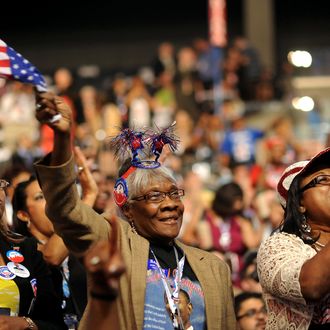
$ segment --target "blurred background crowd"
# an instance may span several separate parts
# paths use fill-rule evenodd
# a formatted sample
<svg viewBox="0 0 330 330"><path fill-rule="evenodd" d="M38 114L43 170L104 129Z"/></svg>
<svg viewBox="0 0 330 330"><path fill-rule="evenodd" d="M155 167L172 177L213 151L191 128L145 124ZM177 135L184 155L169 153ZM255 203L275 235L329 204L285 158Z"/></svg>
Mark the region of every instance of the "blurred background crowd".
<svg viewBox="0 0 330 330"><path fill-rule="evenodd" d="M50 81L50 89L54 91L73 107L75 120L74 143L83 150L99 189L99 194L94 207L99 213L115 208L111 196L118 168L109 144L109 137L116 135L121 128L150 126L161 129L176 121L176 133L181 140L177 153L168 153L164 160L166 164L180 181L186 192L184 200L186 209L184 222L180 237L185 243L213 251L230 262L236 287L241 289L242 272L250 252L257 249L262 239L266 237L279 225L282 211L275 194L276 185L283 170L295 160L308 158L324 145L326 137L309 139L303 145L295 133L294 115L284 107L286 95L290 92L280 81L276 81L264 71L257 52L244 37L238 36L229 44L223 63L223 79L220 87L223 99L220 111L215 111L212 76L208 73L211 46L206 39L196 39L189 45L176 50L171 42L165 41L160 43L154 59L148 67L138 68L136 74L116 73L104 82L103 88L97 88L91 83L79 85L69 68L58 68ZM52 132L47 125L39 125L35 118L35 97L33 87L19 82L9 82L1 87L0 106L1 130L1 167L2 177L10 182L12 188L33 171L33 163L52 149ZM265 107L269 111L264 114Z"/></svg>

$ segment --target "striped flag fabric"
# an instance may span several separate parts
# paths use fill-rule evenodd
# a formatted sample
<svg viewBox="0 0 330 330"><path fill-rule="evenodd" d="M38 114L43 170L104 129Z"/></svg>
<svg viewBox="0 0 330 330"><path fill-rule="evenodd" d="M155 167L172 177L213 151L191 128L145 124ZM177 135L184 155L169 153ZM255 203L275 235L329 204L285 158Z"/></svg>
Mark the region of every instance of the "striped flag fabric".
<svg viewBox="0 0 330 330"><path fill-rule="evenodd" d="M4 77L6 79L10 79L17 80L23 83L33 84L36 88L38 92L47 92L47 86L44 78L34 65L32 64L19 53L15 51L12 47L8 46L4 41L0 39L0 77Z"/></svg>

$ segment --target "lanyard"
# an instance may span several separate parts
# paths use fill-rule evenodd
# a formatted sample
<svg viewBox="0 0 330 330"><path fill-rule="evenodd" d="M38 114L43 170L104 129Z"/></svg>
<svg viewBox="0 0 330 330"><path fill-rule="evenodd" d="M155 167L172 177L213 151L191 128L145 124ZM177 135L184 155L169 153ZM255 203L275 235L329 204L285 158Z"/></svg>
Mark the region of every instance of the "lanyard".
<svg viewBox="0 0 330 330"><path fill-rule="evenodd" d="M61 270L62 276L62 286L64 297L67 298L70 296L70 289L68 284L69 282L70 273L69 270L68 261L69 257L66 257L62 263L62 272Z"/></svg>
<svg viewBox="0 0 330 330"><path fill-rule="evenodd" d="M175 254L176 261L177 267L177 271L174 280L174 289L171 288L171 286L168 282L155 254L151 248L151 251L155 260L159 274L160 274L161 278L165 291L168 303L171 311L172 317L171 317L174 328L179 330L184 329L178 305L179 302L180 284L182 277L185 260L185 255L178 261L178 254L177 250L175 246L173 246Z"/></svg>

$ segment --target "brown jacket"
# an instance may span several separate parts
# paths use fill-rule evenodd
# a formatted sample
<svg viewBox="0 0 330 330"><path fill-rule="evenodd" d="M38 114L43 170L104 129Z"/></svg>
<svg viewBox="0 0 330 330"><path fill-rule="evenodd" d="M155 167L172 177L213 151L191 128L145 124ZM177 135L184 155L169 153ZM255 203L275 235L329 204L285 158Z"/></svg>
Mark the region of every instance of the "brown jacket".
<svg viewBox="0 0 330 330"><path fill-rule="evenodd" d="M81 202L75 184L76 176L73 159L63 165L54 167L47 166L47 157L35 165L40 185L47 201L46 212L49 218L53 220L55 230L62 238L70 250L78 255L82 255L92 243L102 238L107 238L111 231L111 226L103 216L98 214L91 208ZM121 330L134 330L143 328L147 265L149 250L149 242L144 238L134 233L128 223L123 220L119 222L119 244L126 264L127 270L120 280L120 294L118 300L118 308ZM180 242L176 241L185 253L187 260L199 281L204 294L206 313L207 330L221 329L226 330L236 329L236 323L233 306L233 297L230 273L228 266L211 253L185 245ZM88 305L83 316L88 317ZM84 330L84 323L82 319L80 327Z"/></svg>

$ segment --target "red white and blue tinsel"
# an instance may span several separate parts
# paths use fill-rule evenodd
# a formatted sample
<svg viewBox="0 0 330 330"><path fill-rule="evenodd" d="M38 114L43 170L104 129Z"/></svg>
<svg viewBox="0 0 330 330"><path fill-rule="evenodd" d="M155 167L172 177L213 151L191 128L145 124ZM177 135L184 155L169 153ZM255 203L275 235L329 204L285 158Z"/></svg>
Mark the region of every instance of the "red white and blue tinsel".
<svg viewBox="0 0 330 330"><path fill-rule="evenodd" d="M174 133L175 122L170 126L163 129L158 128L155 130L150 128L143 131L135 131L134 129L126 128L122 130L119 134L111 139L110 146L114 151L115 157L121 159L131 158L131 165L125 173L121 177L117 179L114 189L114 195L116 203L121 208L126 202L128 198L128 188L126 183L126 179L136 168L149 169L155 169L162 165L158 161L165 145L168 145L172 152L176 151L179 143L179 139Z"/></svg>
<svg viewBox="0 0 330 330"><path fill-rule="evenodd" d="M176 151L179 143L178 137L174 134L175 122L168 127L163 129L159 128L153 129L149 128L143 131L135 131L134 129L126 128L121 131L118 135L112 138L110 145L114 151L115 157L122 159L129 157L131 157L131 165L135 167L147 169L160 167L158 160L162 152L165 145L168 145L172 152Z"/></svg>

